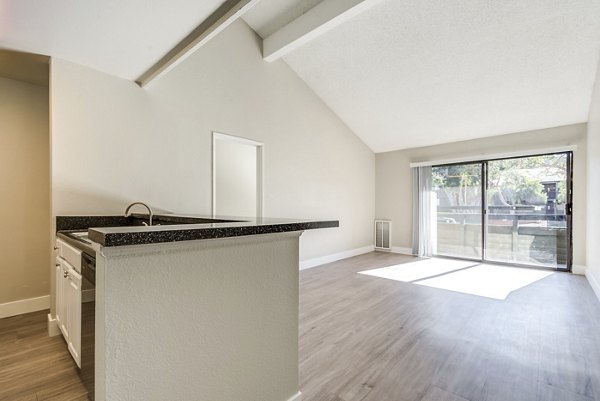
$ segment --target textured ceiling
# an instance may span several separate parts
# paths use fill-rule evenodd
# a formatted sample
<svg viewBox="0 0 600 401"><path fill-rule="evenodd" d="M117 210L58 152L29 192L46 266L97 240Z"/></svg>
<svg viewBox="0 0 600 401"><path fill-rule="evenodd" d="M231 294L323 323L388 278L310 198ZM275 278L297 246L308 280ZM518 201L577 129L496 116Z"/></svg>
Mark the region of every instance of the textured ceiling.
<svg viewBox="0 0 600 401"><path fill-rule="evenodd" d="M600 0L427 0L384 0L366 11L286 56L285 60L351 129L376 152L435 144L587 121L593 82L600 51ZM224 0L121 1L29 0L0 0L0 47L62 58L131 80L136 79L218 7ZM244 18L261 36L266 37L317 4L320 0L261 0Z"/></svg>
<svg viewBox="0 0 600 401"><path fill-rule="evenodd" d="M72 61L113 75L132 80L136 79L220 6L225 0L174 0L168 1L120 0L86 1L64 0L41 1L37 0L0 0L0 48L10 49L52 56Z"/></svg>
<svg viewBox="0 0 600 401"><path fill-rule="evenodd" d="M600 0L454 0L386 0L286 56L285 60L352 130L377 152L436 144L587 121L592 90L600 49ZM255 9L244 19L264 37L306 10L301 7L315 4L290 0L262 0L261 7L285 3L277 13L254 15Z"/></svg>

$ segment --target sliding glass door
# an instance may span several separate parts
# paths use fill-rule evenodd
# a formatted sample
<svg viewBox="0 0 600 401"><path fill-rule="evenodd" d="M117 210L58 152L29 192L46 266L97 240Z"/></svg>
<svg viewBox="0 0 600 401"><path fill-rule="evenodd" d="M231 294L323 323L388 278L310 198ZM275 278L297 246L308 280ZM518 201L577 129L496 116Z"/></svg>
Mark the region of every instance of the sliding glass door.
<svg viewBox="0 0 600 401"><path fill-rule="evenodd" d="M481 260L483 256L482 249L483 244L482 233L482 188L483 168L481 162L472 164L460 164L432 167L432 195L434 199L432 205L438 205L435 214L436 220L432 225L433 254L469 259Z"/></svg>
<svg viewBox="0 0 600 401"><path fill-rule="evenodd" d="M432 166L432 194L435 220L432 225L433 254L446 256L519 265L536 266L567 270L571 268L571 211L572 153L565 153L484 161L473 163Z"/></svg>
<svg viewBox="0 0 600 401"><path fill-rule="evenodd" d="M486 198L487 208L486 259L492 261L567 269L570 249L569 226L568 218L570 201L568 196L570 167L570 155L566 153L491 161L487 162L487 189Z"/></svg>

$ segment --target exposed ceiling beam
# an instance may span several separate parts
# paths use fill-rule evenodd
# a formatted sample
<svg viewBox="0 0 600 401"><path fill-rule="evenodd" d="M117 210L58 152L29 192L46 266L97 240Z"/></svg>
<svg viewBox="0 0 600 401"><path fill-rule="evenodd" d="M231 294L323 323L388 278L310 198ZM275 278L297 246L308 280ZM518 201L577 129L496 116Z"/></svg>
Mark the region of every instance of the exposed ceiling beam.
<svg viewBox="0 0 600 401"><path fill-rule="evenodd" d="M142 87L145 87L169 71L184 60L199 48L205 44L244 14L260 0L227 0L214 12L171 50L136 80L136 83Z"/></svg>
<svg viewBox="0 0 600 401"><path fill-rule="evenodd" d="M289 23L263 40L263 56L264 60L271 62L280 58L294 50L328 31L338 26L367 9L380 2L382 0L324 0L290 23Z"/></svg>

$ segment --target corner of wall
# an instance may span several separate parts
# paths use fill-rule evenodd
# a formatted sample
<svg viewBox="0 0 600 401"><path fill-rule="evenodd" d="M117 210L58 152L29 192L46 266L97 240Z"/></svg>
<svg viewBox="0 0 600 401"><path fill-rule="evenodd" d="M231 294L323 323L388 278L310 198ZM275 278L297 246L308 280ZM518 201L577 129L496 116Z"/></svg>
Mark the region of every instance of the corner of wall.
<svg viewBox="0 0 600 401"><path fill-rule="evenodd" d="M595 201L600 195L600 190L597 185L600 178L600 64L599 62L590 103L590 108L587 127L587 213L586 217L587 225L586 240L587 244L586 261L587 266L586 273L586 277L600 300L600 258L593 247L600 239L600 212Z"/></svg>
<svg viewBox="0 0 600 401"><path fill-rule="evenodd" d="M324 256L306 260L300 262L299 270L303 270L315 267L334 262L339 260L346 259L351 257L360 255L374 251L374 245L368 245L362 247L341 252Z"/></svg>
<svg viewBox="0 0 600 401"><path fill-rule="evenodd" d="M48 332L49 337L52 337L57 336L61 334L57 319L52 317L53 316L49 313L47 316Z"/></svg>
<svg viewBox="0 0 600 401"><path fill-rule="evenodd" d="M586 270L585 274L588 281L599 301L600 301L600 280L595 275L593 271L591 270Z"/></svg>
<svg viewBox="0 0 600 401"><path fill-rule="evenodd" d="M413 251L411 248L395 246L392 247L392 252L395 253L411 256L414 256Z"/></svg>

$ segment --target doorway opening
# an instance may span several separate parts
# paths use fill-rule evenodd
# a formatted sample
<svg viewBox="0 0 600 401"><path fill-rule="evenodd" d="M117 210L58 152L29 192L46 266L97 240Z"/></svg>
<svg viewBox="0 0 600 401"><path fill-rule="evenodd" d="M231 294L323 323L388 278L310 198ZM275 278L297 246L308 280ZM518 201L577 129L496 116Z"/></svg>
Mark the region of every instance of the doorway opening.
<svg viewBox="0 0 600 401"><path fill-rule="evenodd" d="M255 217L262 217L263 213L263 177L263 143L244 138L213 132L213 192L212 211L214 216Z"/></svg>
<svg viewBox="0 0 600 401"><path fill-rule="evenodd" d="M431 238L433 255L505 264L550 268L570 272L572 263L572 151L550 154L431 166L431 205L432 211Z"/></svg>

